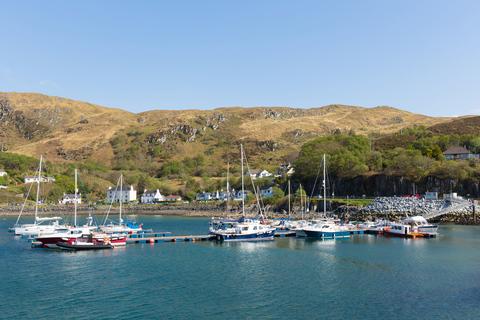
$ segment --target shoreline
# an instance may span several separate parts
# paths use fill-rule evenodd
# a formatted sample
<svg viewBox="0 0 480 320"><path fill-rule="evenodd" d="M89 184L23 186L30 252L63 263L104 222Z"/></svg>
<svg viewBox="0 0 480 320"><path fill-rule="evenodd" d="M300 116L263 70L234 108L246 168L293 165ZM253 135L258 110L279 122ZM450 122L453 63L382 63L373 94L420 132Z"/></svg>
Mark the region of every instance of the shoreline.
<svg viewBox="0 0 480 320"><path fill-rule="evenodd" d="M216 204L154 204L150 205L128 205L122 206L122 214L127 215L165 215L172 216L220 218L227 216L226 211L224 206ZM411 216L417 215L412 212L373 211L367 210L363 207L352 207L340 206L331 211L327 211L327 216L346 221L365 221L382 220L386 218L392 221L398 221L404 219L408 213ZM433 219L429 219L430 222L440 224L469 225L480 225L480 219L476 219L474 210L467 211L463 210L462 211L449 213ZM38 208L38 215L45 216L68 216L73 215L75 211L75 207L71 205L49 205ZM88 215L91 208L93 215L100 216L104 216L110 211L109 215L113 216L118 215L119 207L115 205L111 207L107 205L93 206L81 205L77 207L77 214L82 215ZM0 217L15 217L19 215L22 210L22 206L10 206L4 205L0 207ZM274 207L266 207L265 213L267 219L286 218L290 215L285 210ZM306 215L304 219L308 220L323 216L323 212L315 208L311 213ZM28 206L23 208L22 216L35 216L35 206ZM250 205L245 207L245 212L247 216L258 216L255 205ZM233 206L228 213L228 217L240 217L242 212ZM301 215L291 212L290 217L293 220L303 219Z"/></svg>

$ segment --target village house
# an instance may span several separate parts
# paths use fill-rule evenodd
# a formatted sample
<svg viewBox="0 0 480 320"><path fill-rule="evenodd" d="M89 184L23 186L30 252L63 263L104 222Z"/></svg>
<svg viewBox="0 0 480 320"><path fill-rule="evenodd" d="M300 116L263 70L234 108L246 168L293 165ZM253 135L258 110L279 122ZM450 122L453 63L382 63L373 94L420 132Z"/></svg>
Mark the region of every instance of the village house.
<svg viewBox="0 0 480 320"><path fill-rule="evenodd" d="M447 160L467 159L474 158L479 159L479 155L478 154L474 154L467 149L463 147L452 147L442 153L443 154Z"/></svg>
<svg viewBox="0 0 480 320"><path fill-rule="evenodd" d="M270 197L274 195L273 188L273 186L269 186L271 187L264 187L261 189L260 190L260 197L262 198L266 197Z"/></svg>
<svg viewBox="0 0 480 320"><path fill-rule="evenodd" d="M120 202L120 199L122 199L122 203L125 203L138 200L137 199L137 192L138 191L134 190L133 186L125 186L121 187L112 187L114 188L109 187L109 189L107 192L107 202L110 203L115 203Z"/></svg>
<svg viewBox="0 0 480 320"><path fill-rule="evenodd" d="M31 183L38 182L38 176L24 176L24 183ZM47 177L41 176L40 182L55 182L55 179L51 177Z"/></svg>
<svg viewBox="0 0 480 320"><path fill-rule="evenodd" d="M219 194L218 200L221 201L226 201L227 199L227 191L225 190L221 190ZM235 189L228 191L228 195L229 201L233 201L235 197Z"/></svg>
<svg viewBox="0 0 480 320"><path fill-rule="evenodd" d="M263 178L272 176L274 175L270 173L266 170L248 170L245 175L250 175L252 179L261 178Z"/></svg>
<svg viewBox="0 0 480 320"><path fill-rule="evenodd" d="M77 204L81 204L81 194L76 194L78 195L72 194L66 194L64 193L63 197L59 200L59 204L73 204L76 202Z"/></svg>
<svg viewBox="0 0 480 320"><path fill-rule="evenodd" d="M177 202L182 201L182 198L179 196L174 195L170 195L165 197L165 201L170 202Z"/></svg>
<svg viewBox="0 0 480 320"><path fill-rule="evenodd" d="M6 173L3 169L0 169L0 176L4 176L7 175L7 171Z"/></svg>
<svg viewBox="0 0 480 320"><path fill-rule="evenodd" d="M165 197L159 192L159 188L155 191L147 191L145 188L144 192L141 197L141 201L139 201L143 204L150 204L156 202L160 202L165 201Z"/></svg>
<svg viewBox="0 0 480 320"><path fill-rule="evenodd" d="M217 191L216 192L212 192L212 193L205 192L197 193L196 197L196 201L205 201L220 200L220 194L217 189ZM222 191L223 193L223 190Z"/></svg>

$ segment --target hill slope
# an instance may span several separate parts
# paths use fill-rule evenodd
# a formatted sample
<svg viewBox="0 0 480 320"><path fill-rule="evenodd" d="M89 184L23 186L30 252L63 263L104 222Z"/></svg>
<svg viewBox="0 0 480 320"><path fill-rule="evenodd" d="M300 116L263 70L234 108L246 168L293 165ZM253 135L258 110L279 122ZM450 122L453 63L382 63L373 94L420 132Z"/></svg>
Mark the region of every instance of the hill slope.
<svg viewBox="0 0 480 320"><path fill-rule="evenodd" d="M408 112L389 107L368 108L340 105L331 105L320 108L304 109L296 109L283 107L266 107L246 108L236 107L211 110L158 110L134 114L126 111L98 106L88 103L34 93L0 93L0 117L2 129L0 136L4 147L12 152L38 157L42 154L50 161L82 161L89 158L111 164L121 148L126 149L134 145L145 146L139 152L154 153L154 146L160 146L162 150L167 150L173 158L195 155L202 152L218 160L232 149L232 144L242 140L249 141L251 146L262 148L252 153L260 159L276 162L284 160L287 155L299 150L303 143L316 137L335 132L353 132L365 135L372 132L383 134L391 133L415 125L431 126L451 123L454 118L436 118ZM128 138L116 144L111 141L123 135Z"/></svg>

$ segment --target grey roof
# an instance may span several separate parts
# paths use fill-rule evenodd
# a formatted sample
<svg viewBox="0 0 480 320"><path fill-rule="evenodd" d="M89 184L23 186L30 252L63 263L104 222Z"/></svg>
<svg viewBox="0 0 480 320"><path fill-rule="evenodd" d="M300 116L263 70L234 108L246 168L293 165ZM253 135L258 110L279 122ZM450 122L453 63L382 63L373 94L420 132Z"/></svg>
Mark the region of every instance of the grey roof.
<svg viewBox="0 0 480 320"><path fill-rule="evenodd" d="M121 187L114 187L108 190L109 191L115 192L118 191L127 192L125 191L130 191L133 189L129 186L123 186Z"/></svg>
<svg viewBox="0 0 480 320"><path fill-rule="evenodd" d="M444 156L445 154L449 155L466 154L471 154L473 153L463 147L452 147L450 148L444 152L443 151Z"/></svg>

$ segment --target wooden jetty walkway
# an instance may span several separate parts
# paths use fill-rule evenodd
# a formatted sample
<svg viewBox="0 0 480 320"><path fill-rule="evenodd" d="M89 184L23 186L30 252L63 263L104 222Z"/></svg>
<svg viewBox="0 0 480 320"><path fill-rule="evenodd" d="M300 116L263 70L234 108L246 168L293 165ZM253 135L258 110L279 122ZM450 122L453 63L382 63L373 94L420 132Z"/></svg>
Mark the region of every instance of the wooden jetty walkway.
<svg viewBox="0 0 480 320"><path fill-rule="evenodd" d="M127 244L155 243L174 242L186 242L205 241L214 240L216 236L210 235L194 235L172 236L170 232L154 233L150 230L146 231L142 231L135 234L127 234ZM358 229L356 230L350 230L350 235L362 235L366 234L375 235L383 235L382 231L374 229ZM283 237L295 237L296 235L295 231L287 230L276 230L274 237L278 238ZM34 237L28 237L28 241L32 243L32 247L43 247L42 242L36 242ZM427 234L423 237L436 237L436 234Z"/></svg>
<svg viewBox="0 0 480 320"><path fill-rule="evenodd" d="M131 235L127 240L127 244L134 243L152 243L175 242L179 242L183 241L187 242L204 241L213 240L215 236L211 235L199 235L177 236L170 236L170 233L157 234L153 234L145 233L146 234ZM278 231L275 233L275 237L295 237L295 231Z"/></svg>

